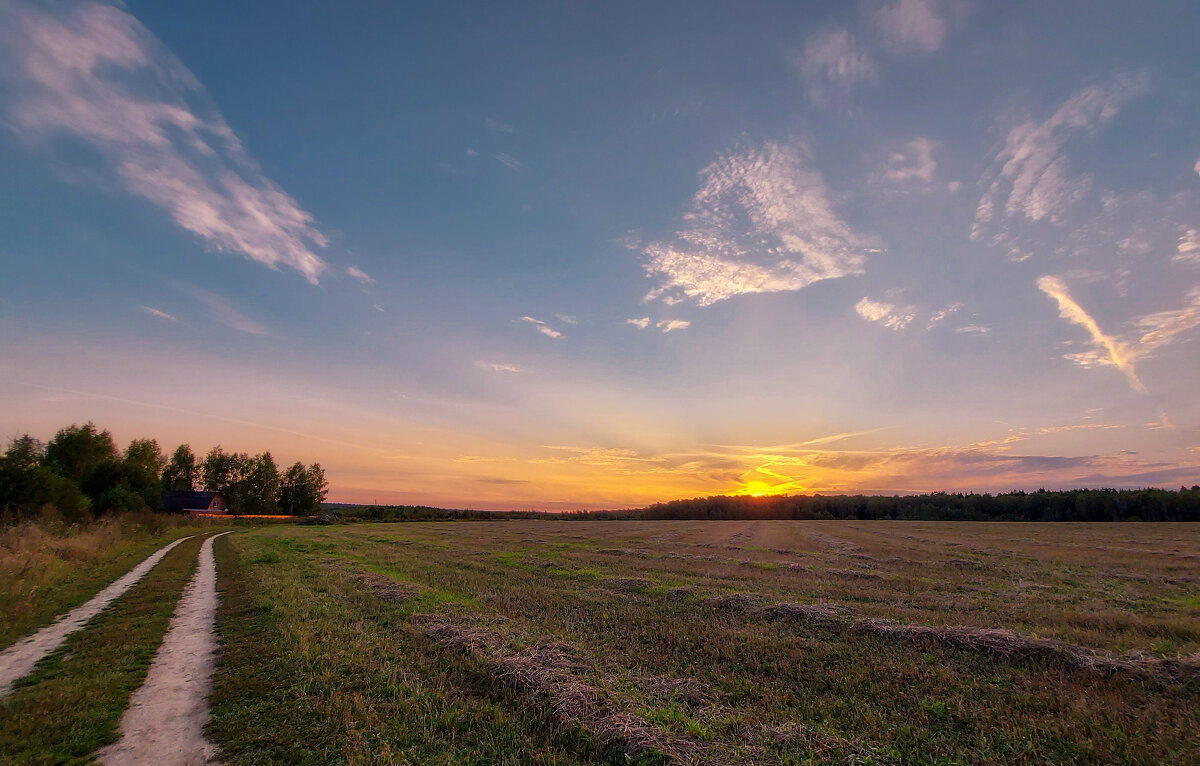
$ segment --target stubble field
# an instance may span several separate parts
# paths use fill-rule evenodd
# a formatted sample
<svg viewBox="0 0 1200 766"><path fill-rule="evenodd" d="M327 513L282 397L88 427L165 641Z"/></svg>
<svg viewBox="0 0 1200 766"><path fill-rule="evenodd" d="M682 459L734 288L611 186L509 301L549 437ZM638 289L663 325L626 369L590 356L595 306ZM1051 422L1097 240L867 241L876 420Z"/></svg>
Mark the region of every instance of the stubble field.
<svg viewBox="0 0 1200 766"><path fill-rule="evenodd" d="M242 527L216 541L218 649L206 736L228 764L656 764L1192 764L1200 762L1200 525L750 521L734 522L507 521ZM93 540L94 553L11 535L1 559L10 575L0 586L10 639L80 603L140 556L187 531L193 535L0 700L0 763L90 763L101 746L117 741L119 719L147 672L209 528L172 529L132 542ZM53 583L30 564L38 555L58 562Z"/></svg>
<svg viewBox="0 0 1200 766"><path fill-rule="evenodd" d="M1200 588L1200 529L1194 525L966 524L861 522L546 522L267 527L234 535L217 548L225 599L217 620L224 648L217 672L211 735L232 762L483 763L1196 763L1200 758Z"/></svg>

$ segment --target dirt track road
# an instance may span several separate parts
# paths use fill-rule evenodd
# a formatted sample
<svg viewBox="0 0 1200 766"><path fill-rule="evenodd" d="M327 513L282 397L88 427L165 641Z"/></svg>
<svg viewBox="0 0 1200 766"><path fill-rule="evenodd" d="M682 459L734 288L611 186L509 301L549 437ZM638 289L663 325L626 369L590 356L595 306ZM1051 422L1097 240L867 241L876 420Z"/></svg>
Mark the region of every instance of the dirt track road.
<svg viewBox="0 0 1200 766"><path fill-rule="evenodd" d="M50 625L16 642L0 654L0 699L8 694L14 682L31 673L37 662L63 644L67 637L82 628L113 601L142 579L167 553L191 536L178 539L158 550L82 605L59 617Z"/></svg>
<svg viewBox="0 0 1200 766"><path fill-rule="evenodd" d="M216 639L213 631L217 604L216 573L213 545L214 539L230 532L224 532L207 538L201 548L196 573L185 589L143 685L134 693L120 724L121 740L97 752L97 759L106 766L201 766L214 762L215 749L205 740L203 730L209 716L208 699L215 659Z"/></svg>

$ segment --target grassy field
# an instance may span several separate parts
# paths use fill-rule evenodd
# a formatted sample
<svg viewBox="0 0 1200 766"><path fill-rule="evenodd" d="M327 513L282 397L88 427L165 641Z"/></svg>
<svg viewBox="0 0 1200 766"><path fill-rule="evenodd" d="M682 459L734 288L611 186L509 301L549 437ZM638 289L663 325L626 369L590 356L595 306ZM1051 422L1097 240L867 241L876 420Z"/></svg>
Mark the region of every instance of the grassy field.
<svg viewBox="0 0 1200 766"><path fill-rule="evenodd" d="M1200 681L1194 655L1200 648L1200 527L1195 525L963 524L904 522L533 522L258 527L224 538L216 544L223 600L217 618L222 651L216 674L210 735L231 763L771 763L1046 763L1194 764L1200 761Z"/></svg>
<svg viewBox="0 0 1200 766"><path fill-rule="evenodd" d="M868 522L654 522L508 521L388 524L242 526L217 541L219 651L207 734L229 764L1192 764L1200 762L1200 525ZM85 530L38 524L9 529L0 540L0 634L9 642L87 598L164 542L196 532L0 701L0 764L90 763L96 748L113 740L130 694L143 680L208 528L125 519Z"/></svg>
<svg viewBox="0 0 1200 766"><path fill-rule="evenodd" d="M162 546L178 538L226 526L227 522L151 513L116 515L99 519L87 525L67 524L52 515L26 523L0 528L0 650L18 638L51 622L58 615L82 603Z"/></svg>

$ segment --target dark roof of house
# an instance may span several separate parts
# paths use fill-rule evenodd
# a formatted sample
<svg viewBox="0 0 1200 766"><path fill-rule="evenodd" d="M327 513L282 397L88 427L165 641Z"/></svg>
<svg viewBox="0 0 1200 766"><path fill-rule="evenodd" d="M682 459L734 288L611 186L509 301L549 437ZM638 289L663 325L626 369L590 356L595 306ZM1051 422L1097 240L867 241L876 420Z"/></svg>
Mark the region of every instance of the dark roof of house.
<svg viewBox="0 0 1200 766"><path fill-rule="evenodd" d="M220 492L198 491L171 491L164 494L163 501L164 511L175 512L190 510L204 510L210 507L215 497L222 496Z"/></svg>

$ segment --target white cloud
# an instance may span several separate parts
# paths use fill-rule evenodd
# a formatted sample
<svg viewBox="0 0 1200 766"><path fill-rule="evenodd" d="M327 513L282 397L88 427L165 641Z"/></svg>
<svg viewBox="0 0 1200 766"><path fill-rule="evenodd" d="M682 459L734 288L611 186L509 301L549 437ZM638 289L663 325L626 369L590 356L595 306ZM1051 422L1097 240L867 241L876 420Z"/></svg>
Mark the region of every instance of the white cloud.
<svg viewBox="0 0 1200 766"><path fill-rule="evenodd" d="M1193 167L1194 171L1199 175L1200 175L1200 159L1198 159Z"/></svg>
<svg viewBox="0 0 1200 766"><path fill-rule="evenodd" d="M469 147L465 150L465 154L470 157L475 157L479 156L479 152L473 148Z"/></svg>
<svg viewBox="0 0 1200 766"><path fill-rule="evenodd" d="M1139 355L1146 355L1173 342L1179 337L1200 326L1200 287L1189 292L1187 296L1188 303L1181 308L1153 313L1139 318L1135 323L1142 333L1137 341L1137 351Z"/></svg>
<svg viewBox="0 0 1200 766"><path fill-rule="evenodd" d="M143 305L140 308L144 311L154 316L171 321L176 321L176 317L162 310L152 307Z"/></svg>
<svg viewBox="0 0 1200 766"><path fill-rule="evenodd" d="M514 126L506 122L501 121L491 117L487 117L484 122L485 127L492 132L511 134L515 134L516 130Z"/></svg>
<svg viewBox="0 0 1200 766"><path fill-rule="evenodd" d="M886 327L897 331L905 328L912 322L916 315L915 308L911 306L899 308L892 304L874 300L864 297L854 305L856 312L867 321L879 323Z"/></svg>
<svg viewBox="0 0 1200 766"><path fill-rule="evenodd" d="M890 152L879 175L880 180L893 185L913 185L928 187L932 184L937 165L933 157L935 143L927 138L918 137L909 141L900 148Z"/></svg>
<svg viewBox="0 0 1200 766"><path fill-rule="evenodd" d="M7 3L0 31L0 68L10 85L8 124L25 140L50 146L64 137L84 142L97 152L106 167L126 190L167 211L179 226L197 235L217 251L238 253L269 267L290 266L314 284L327 265L313 250L328 245L308 211L260 171L193 75L136 19L121 8L104 4L78 2L50 5L13 0Z"/></svg>
<svg viewBox="0 0 1200 766"><path fill-rule="evenodd" d="M656 327L660 329L665 333L688 328L691 323L685 320L661 320L656 323Z"/></svg>
<svg viewBox="0 0 1200 766"><path fill-rule="evenodd" d="M876 72L875 62L848 31L842 28L833 28L814 36L807 41L802 52L793 55L792 63L804 81L806 94L813 103L827 104L835 93L844 91L860 83L874 79Z"/></svg>
<svg viewBox="0 0 1200 766"><path fill-rule="evenodd" d="M1200 231L1195 228L1179 226L1180 234L1175 254L1171 259L1177 262L1200 265Z"/></svg>
<svg viewBox="0 0 1200 766"><path fill-rule="evenodd" d="M640 329L646 329L650 322L649 317L643 317L641 318L633 318L625 319L626 323L634 326Z"/></svg>
<svg viewBox="0 0 1200 766"><path fill-rule="evenodd" d="M510 170L518 170L524 167L523 163L508 154L502 153L496 153L492 157Z"/></svg>
<svg viewBox="0 0 1200 766"><path fill-rule="evenodd" d="M373 307L377 312L384 313L384 308L379 304L374 304Z"/></svg>
<svg viewBox="0 0 1200 766"><path fill-rule="evenodd" d="M981 336L990 334L991 328L986 326L972 325L966 325L955 329L956 333L971 335L977 335Z"/></svg>
<svg viewBox="0 0 1200 766"><path fill-rule="evenodd" d="M927 324L927 329L930 329L944 321L947 317L959 311L963 307L963 303L955 302L944 307L933 313L930 317Z"/></svg>
<svg viewBox="0 0 1200 766"><path fill-rule="evenodd" d="M236 309L228 299L217 293L199 288L189 288L192 295L207 308L211 317L215 320L234 329L251 335L262 336L270 335L268 330L260 323L248 317Z"/></svg>
<svg viewBox="0 0 1200 766"><path fill-rule="evenodd" d="M1075 424L1040 427L1039 430L1040 434L1048 434L1077 431L1082 430L1110 430L1123 428L1124 426L1116 424L1090 423Z"/></svg>
<svg viewBox="0 0 1200 766"><path fill-rule="evenodd" d="M521 316L520 320L534 325L537 331L553 339L558 339L562 337L562 333L548 326L544 321L528 316Z"/></svg>
<svg viewBox="0 0 1200 766"><path fill-rule="evenodd" d="M877 31L887 47L898 53L912 52L931 53L940 49L946 30L946 24L939 14L932 0L897 0L880 8L872 18Z"/></svg>
<svg viewBox="0 0 1200 766"><path fill-rule="evenodd" d="M1091 131L1115 117L1125 103L1149 89L1149 77L1144 73L1125 73L1112 78L1107 84L1090 86L1073 95L1047 120L1041 123L1027 122L1009 131L1004 147L995 157L990 174L994 179L978 204L971 237L977 240L985 236L992 227L1007 219L1061 223L1069 208L1088 194L1091 184L1090 176L1070 176L1063 150L1066 143L1075 136Z"/></svg>
<svg viewBox="0 0 1200 766"><path fill-rule="evenodd" d="M1042 276L1037 281L1037 286L1047 295L1055 300L1059 307L1061 317L1086 329L1095 348L1091 351L1066 355L1069 359L1084 367L1099 365L1114 365L1125 374L1131 386L1136 390L1143 391L1144 387L1138 378L1133 364L1134 356L1125 344L1105 334L1094 319L1071 297L1065 283L1056 276Z"/></svg>
<svg viewBox="0 0 1200 766"><path fill-rule="evenodd" d="M371 284L376 281L370 276L356 266L352 265L346 268L346 274L364 284Z"/></svg>
<svg viewBox="0 0 1200 766"><path fill-rule="evenodd" d="M475 366L481 369L496 372L503 372L516 373L521 372L521 368L515 365L507 363L488 362L481 360L475 362Z"/></svg>
<svg viewBox="0 0 1200 766"><path fill-rule="evenodd" d="M1144 424L1144 428L1151 430L1158 430L1162 429L1169 430L1174 430L1175 426L1168 417L1165 411L1160 410L1159 418L1155 421Z"/></svg>
<svg viewBox="0 0 1200 766"><path fill-rule="evenodd" d="M659 285L647 293L646 300L678 301L683 296L705 306L742 294L798 290L816 281L862 273L865 253L876 248L875 239L858 234L834 213L822 175L808 167L808 154L802 146L767 142L760 150L740 150L720 157L701 172L701 185L673 243L653 242L644 248L646 274L660 278Z"/></svg>
<svg viewBox="0 0 1200 766"><path fill-rule="evenodd" d="M578 321L577 317L571 315L557 314L554 316L560 321L566 324L572 325L576 325Z"/></svg>

